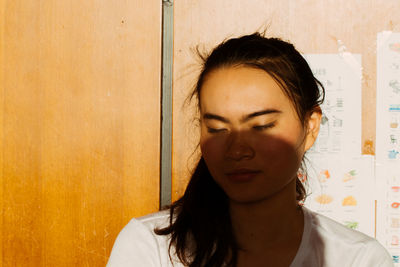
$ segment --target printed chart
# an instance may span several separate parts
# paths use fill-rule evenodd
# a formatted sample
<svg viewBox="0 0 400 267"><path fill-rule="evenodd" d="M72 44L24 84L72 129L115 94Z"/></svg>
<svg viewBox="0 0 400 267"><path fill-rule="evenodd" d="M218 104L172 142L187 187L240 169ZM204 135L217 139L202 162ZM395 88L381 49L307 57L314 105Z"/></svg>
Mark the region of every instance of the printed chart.
<svg viewBox="0 0 400 267"><path fill-rule="evenodd" d="M304 55L317 79L323 84L326 92L325 100L321 107L323 112L320 131L316 144L312 147L310 153L320 153L326 157L334 155L360 155L361 150L361 56L357 54L352 54L345 52L340 54L312 54Z"/></svg>
<svg viewBox="0 0 400 267"><path fill-rule="evenodd" d="M321 107L323 114L319 136L315 144L306 155L309 160L307 168L308 190L309 194L304 205L311 209L327 216L349 227L363 232L373 237L375 229L375 198L373 194L374 180L374 158L370 156L361 156L361 55L344 52L339 54L314 54L305 56L315 76L324 86L326 93L325 101Z"/></svg>
<svg viewBox="0 0 400 267"><path fill-rule="evenodd" d="M379 190L379 194L377 198L378 205L377 220L377 238L391 253L396 266L400 266L400 50L400 33L382 32L377 35L377 113L376 136L376 180Z"/></svg>
<svg viewBox="0 0 400 267"><path fill-rule="evenodd" d="M351 158L339 158L327 160L323 157L314 157L310 156L310 165L308 168L308 190L311 194L306 198L305 206L317 212L333 219L345 225L350 228L360 231L374 238L375 224L374 217L375 219L374 176L374 160L373 156L363 156Z"/></svg>

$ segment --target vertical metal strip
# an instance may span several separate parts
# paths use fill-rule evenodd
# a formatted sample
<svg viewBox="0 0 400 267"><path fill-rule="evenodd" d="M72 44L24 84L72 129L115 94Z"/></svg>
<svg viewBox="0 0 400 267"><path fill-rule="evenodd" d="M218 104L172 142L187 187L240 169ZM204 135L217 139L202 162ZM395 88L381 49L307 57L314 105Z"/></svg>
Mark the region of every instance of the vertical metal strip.
<svg viewBox="0 0 400 267"><path fill-rule="evenodd" d="M162 80L161 103L161 137L160 182L160 209L171 203L172 161L172 77L173 55L173 0L163 0L162 3Z"/></svg>

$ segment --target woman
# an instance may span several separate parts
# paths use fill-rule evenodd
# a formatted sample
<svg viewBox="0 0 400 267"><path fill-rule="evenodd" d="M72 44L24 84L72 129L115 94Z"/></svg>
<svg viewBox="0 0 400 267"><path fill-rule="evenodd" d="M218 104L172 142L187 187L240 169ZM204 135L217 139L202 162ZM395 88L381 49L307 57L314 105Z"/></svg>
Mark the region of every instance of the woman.
<svg viewBox="0 0 400 267"><path fill-rule="evenodd" d="M197 97L200 116L201 133L200 138L201 157L184 194L179 200L171 205L170 209L133 220L119 233L107 266L308 266L392 266L390 256L377 241L359 232L347 228L300 205L305 197L305 189L297 177L306 151L312 146L318 134L321 116L320 105L323 101L324 91L322 85L313 75L307 63L293 45L276 38L266 38L262 34L257 33L225 41L219 45L206 57L194 91L190 97Z"/></svg>

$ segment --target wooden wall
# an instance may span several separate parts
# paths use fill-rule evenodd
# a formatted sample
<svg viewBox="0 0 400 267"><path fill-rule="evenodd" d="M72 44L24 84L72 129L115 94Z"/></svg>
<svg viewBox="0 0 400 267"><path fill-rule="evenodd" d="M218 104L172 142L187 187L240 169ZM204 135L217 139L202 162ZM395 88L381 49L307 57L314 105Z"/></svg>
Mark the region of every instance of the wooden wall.
<svg viewBox="0 0 400 267"><path fill-rule="evenodd" d="M159 148L161 44L161 1L137 0L133 1L63 0L0 0L0 176L0 266L104 266L116 236L130 218L159 210Z"/></svg>
<svg viewBox="0 0 400 267"><path fill-rule="evenodd" d="M226 38L251 33L268 25L268 35L280 37L293 43L301 53L338 53L339 49L346 48L348 52L361 54L363 71L362 84L362 154L374 154L375 142L376 74L376 34L384 30L400 32L400 1L396 0L323 0L252 0L248 1L238 0L222 0L180 1L174 2L174 102L173 171L172 194L174 200L178 198L184 191L192 167L198 156L196 148L198 140L198 129L193 130L197 123L193 118L195 112L193 106L183 106L185 98L195 83L199 68L191 49L200 43L200 48L210 49Z"/></svg>

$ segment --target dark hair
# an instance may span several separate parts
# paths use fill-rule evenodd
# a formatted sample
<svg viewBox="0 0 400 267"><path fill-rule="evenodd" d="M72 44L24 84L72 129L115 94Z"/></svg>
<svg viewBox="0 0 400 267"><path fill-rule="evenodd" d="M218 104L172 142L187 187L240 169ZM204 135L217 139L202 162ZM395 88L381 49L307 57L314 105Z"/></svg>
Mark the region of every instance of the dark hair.
<svg viewBox="0 0 400 267"><path fill-rule="evenodd" d="M171 235L169 250L171 258L171 249L173 245L180 261L185 265L193 267L202 266L236 266L238 246L233 234L229 212L229 202L226 194L213 179L202 156L192 175L184 195L170 206L170 225L162 229L155 229L155 233L159 235ZM221 67L240 66L254 67L266 71L281 87L293 104L304 128L311 113L315 111L320 111L319 106L324 100L324 89L322 85L314 76L310 68L305 60L292 44L276 38L270 38L264 37L264 33L255 33L253 34L227 40L218 45L210 54L206 56L199 54L203 61L202 69L190 98L197 97L198 106L200 110L200 92L205 78L212 71ZM304 186L298 178L296 184L297 201L303 201L306 195Z"/></svg>

